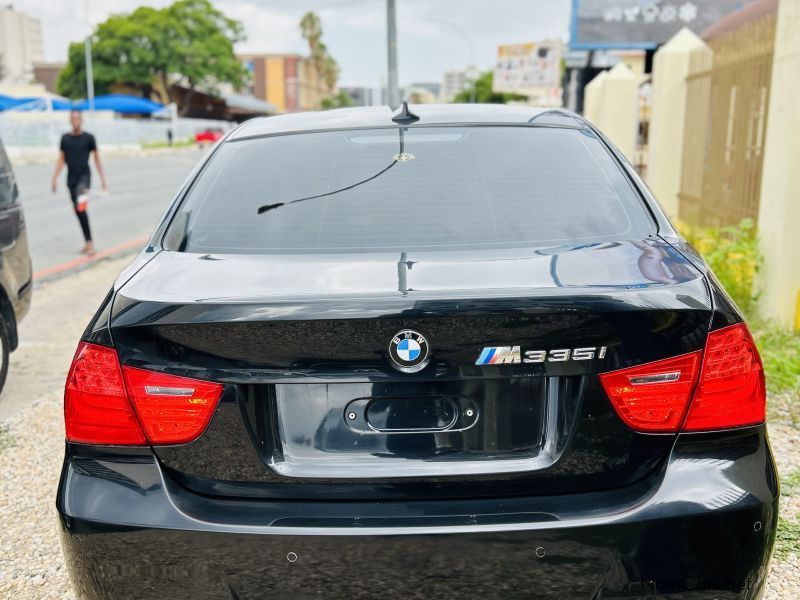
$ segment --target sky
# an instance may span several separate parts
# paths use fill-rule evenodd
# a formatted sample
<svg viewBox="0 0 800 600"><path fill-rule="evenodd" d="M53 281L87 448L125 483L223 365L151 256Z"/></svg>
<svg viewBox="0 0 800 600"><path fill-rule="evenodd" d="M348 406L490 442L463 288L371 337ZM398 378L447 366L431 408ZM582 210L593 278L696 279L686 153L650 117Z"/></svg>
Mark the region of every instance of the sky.
<svg viewBox="0 0 800 600"><path fill-rule="evenodd" d="M494 64L497 44L567 38L571 1L567 0L397 0L399 81L401 85L441 80L444 70L467 67L472 61L484 71ZM211 0L216 7L244 24L248 39L236 49L245 52L282 53L286 52L305 53L307 48L297 25L305 11L314 10L321 18L324 31L323 40L341 68L339 85L378 87L386 77L386 20L384 0ZM3 4L12 3L15 9L39 18L42 24L46 61L65 61L68 43L84 38L88 30L87 22L95 26L111 14L130 12L139 5L164 6L171 0L2 0Z"/></svg>

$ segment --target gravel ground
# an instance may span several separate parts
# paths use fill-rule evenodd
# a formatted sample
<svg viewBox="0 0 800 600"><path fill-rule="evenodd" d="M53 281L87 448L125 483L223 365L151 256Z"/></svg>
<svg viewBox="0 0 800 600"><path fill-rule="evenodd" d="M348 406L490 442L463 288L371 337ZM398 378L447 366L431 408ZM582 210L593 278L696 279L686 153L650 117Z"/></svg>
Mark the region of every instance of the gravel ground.
<svg viewBox="0 0 800 600"><path fill-rule="evenodd" d="M8 385L0 401L0 544L0 599L73 599L62 558L58 536L54 496L63 454L62 388L68 365L80 334L117 273L124 267L128 258L101 263L85 271L45 285L35 290L34 307L22 327L22 347L13 355ZM800 548L786 548L781 559L773 559L766 597L771 600L800 599ZM800 471L800 429L784 422L770 423L771 442L783 478ZM787 521L800 522L800 489L786 486L780 514Z"/></svg>

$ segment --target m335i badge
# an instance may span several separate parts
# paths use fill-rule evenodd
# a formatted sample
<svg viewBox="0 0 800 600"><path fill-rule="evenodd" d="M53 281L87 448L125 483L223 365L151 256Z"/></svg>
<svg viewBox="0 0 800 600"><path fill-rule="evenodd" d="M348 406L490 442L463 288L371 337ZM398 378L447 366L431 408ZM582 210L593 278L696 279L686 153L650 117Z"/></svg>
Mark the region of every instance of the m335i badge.
<svg viewBox="0 0 800 600"><path fill-rule="evenodd" d="M519 346L505 346L501 347L484 347L476 360L475 365L488 365L534 363L576 361L591 360L597 358L601 359L606 356L607 346L543 350L530 350L522 352Z"/></svg>
<svg viewBox="0 0 800 600"><path fill-rule="evenodd" d="M392 339L389 345L389 354L394 367L402 372L411 373L417 372L423 369L429 362L429 355L430 347L426 337L414 330L407 329L399 332Z"/></svg>

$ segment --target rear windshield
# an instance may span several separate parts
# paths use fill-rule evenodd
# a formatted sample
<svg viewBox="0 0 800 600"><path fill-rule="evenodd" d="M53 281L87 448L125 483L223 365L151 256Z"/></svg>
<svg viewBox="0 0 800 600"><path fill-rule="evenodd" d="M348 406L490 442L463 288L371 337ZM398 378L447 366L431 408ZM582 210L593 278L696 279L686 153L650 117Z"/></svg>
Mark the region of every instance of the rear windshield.
<svg viewBox="0 0 800 600"><path fill-rule="evenodd" d="M308 133L228 142L221 146L194 184L169 229L165 243L168 249L201 253L301 253L372 252L506 248L645 238L654 231L644 206L604 146L590 131L564 128L528 127L414 127Z"/></svg>

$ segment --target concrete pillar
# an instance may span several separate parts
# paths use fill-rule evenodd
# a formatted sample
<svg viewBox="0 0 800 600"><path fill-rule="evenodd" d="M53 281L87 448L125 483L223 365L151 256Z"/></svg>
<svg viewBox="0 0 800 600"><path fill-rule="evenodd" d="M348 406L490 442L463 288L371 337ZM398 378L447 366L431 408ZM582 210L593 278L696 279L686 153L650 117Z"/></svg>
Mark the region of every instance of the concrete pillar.
<svg viewBox="0 0 800 600"><path fill-rule="evenodd" d="M608 71L602 71L591 80L584 88L584 109L583 113L586 119L599 126L599 123L602 119L602 103L604 82L608 75Z"/></svg>
<svg viewBox="0 0 800 600"><path fill-rule="evenodd" d="M655 196L670 217L677 218L683 156L687 93L686 77L689 71L690 57L692 52L705 46L704 42L688 28L683 28L655 53L653 66L652 103L649 136L649 154L647 176L648 183Z"/></svg>
<svg viewBox="0 0 800 600"><path fill-rule="evenodd" d="M596 91L592 90L590 94L597 97L591 99L591 110L586 117L595 124L619 149L629 160L633 160L636 143L638 120L638 91L640 80L625 63L620 62L600 81ZM595 114L595 118L590 117L591 112ZM598 80L598 75L590 84Z"/></svg>
<svg viewBox="0 0 800 600"><path fill-rule="evenodd" d="M800 49L800 0L780 0L778 10L767 128L765 142L759 213L759 234L764 260L760 281L763 293L759 309L764 317L777 319L785 325L800 328L798 321L800 282L800 179L798 172L800 152Z"/></svg>

